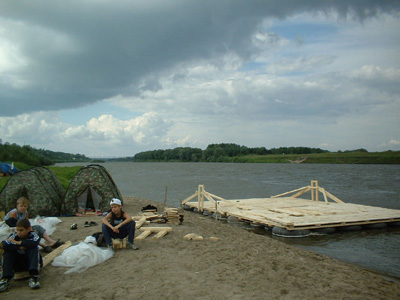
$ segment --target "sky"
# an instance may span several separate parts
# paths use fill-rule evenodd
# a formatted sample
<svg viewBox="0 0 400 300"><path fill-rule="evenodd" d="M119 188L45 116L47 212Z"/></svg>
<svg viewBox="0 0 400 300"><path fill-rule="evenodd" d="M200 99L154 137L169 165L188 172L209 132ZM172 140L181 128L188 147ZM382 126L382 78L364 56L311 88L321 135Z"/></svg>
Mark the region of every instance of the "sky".
<svg viewBox="0 0 400 300"><path fill-rule="evenodd" d="M400 150L400 1L356 1L290 0L284 1L198 0L68 0L2 0L0 4L0 139L5 142L62 152L83 154L90 157L116 157L133 156L138 152L179 147L194 147L204 149L211 143L233 143L250 147L272 148L298 146L318 148L333 151L363 148L372 151Z"/></svg>

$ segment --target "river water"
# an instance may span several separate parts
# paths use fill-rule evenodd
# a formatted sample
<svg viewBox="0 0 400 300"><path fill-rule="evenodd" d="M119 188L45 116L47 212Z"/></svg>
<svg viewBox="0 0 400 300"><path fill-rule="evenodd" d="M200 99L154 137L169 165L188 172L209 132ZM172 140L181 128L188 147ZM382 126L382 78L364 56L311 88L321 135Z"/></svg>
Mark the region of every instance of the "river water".
<svg viewBox="0 0 400 300"><path fill-rule="evenodd" d="M143 163L121 162L108 162L103 164L112 176L122 194L126 196L137 196L148 199L163 202L167 194L167 206L178 207L180 202L195 192L199 184L204 184L206 191L227 199L241 199L261 197L267 197L310 185L311 180L318 180L320 186L345 202L396 209L400 209L400 165L350 165L328 164L256 164L224 163ZM400 278L400 228L389 227L385 229L365 230L354 232L335 233L330 235L315 235L303 238L279 238L266 233L266 238L270 237L303 248L391 275L395 276ZM71 164L56 164L67 166Z"/></svg>

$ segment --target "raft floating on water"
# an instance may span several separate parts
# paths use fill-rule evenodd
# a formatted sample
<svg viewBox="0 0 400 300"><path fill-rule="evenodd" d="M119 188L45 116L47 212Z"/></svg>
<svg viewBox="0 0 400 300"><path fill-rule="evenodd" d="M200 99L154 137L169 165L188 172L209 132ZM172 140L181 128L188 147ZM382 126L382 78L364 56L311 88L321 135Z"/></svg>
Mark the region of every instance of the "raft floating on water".
<svg viewBox="0 0 400 300"><path fill-rule="evenodd" d="M274 228L282 236L286 236L282 232L287 232L287 236L301 236L308 232L302 230L311 230L315 232L329 233L339 230L351 230L365 228L378 228L400 224L400 210L382 208L349 203L345 203L318 185L318 181L312 180L311 185L288 192L267 198L236 199L228 200L205 191L204 185L199 185L197 191L182 202L185 209L192 210L202 213L206 210L206 214L223 216L229 220L245 221L269 228ZM298 198L307 193L311 193L311 199Z"/></svg>

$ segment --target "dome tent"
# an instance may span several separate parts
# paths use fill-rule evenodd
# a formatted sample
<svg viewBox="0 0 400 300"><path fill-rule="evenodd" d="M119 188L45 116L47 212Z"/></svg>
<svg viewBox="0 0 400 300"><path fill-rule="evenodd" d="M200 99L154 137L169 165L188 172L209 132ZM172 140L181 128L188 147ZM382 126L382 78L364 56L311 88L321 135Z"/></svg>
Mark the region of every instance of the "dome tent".
<svg viewBox="0 0 400 300"><path fill-rule="evenodd" d="M60 215L65 192L57 178L52 171L44 167L36 167L17 172L10 178L0 193L0 211L5 210L3 211L7 212L16 207L16 202L20 197L24 196L29 199L29 206L28 210L30 216L53 216Z"/></svg>
<svg viewBox="0 0 400 300"><path fill-rule="evenodd" d="M65 213L72 214L90 209L104 211L109 211L109 203L112 198L118 198L122 200L121 194L111 176L103 166L95 164L91 164L80 169L71 181L65 195L64 204Z"/></svg>

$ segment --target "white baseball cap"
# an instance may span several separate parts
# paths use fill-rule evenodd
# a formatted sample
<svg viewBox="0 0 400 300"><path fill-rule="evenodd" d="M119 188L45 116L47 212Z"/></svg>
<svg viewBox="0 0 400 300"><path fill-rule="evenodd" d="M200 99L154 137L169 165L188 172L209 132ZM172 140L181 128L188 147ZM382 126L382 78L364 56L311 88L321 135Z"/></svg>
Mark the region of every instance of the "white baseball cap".
<svg viewBox="0 0 400 300"><path fill-rule="evenodd" d="M116 204L114 205L118 205L121 206L122 204L121 200L116 198L112 198L114 199L111 199L110 206Z"/></svg>
<svg viewBox="0 0 400 300"><path fill-rule="evenodd" d="M84 241L84 242L88 244L91 243L95 245L97 244L96 242L96 238L92 236L87 236Z"/></svg>

